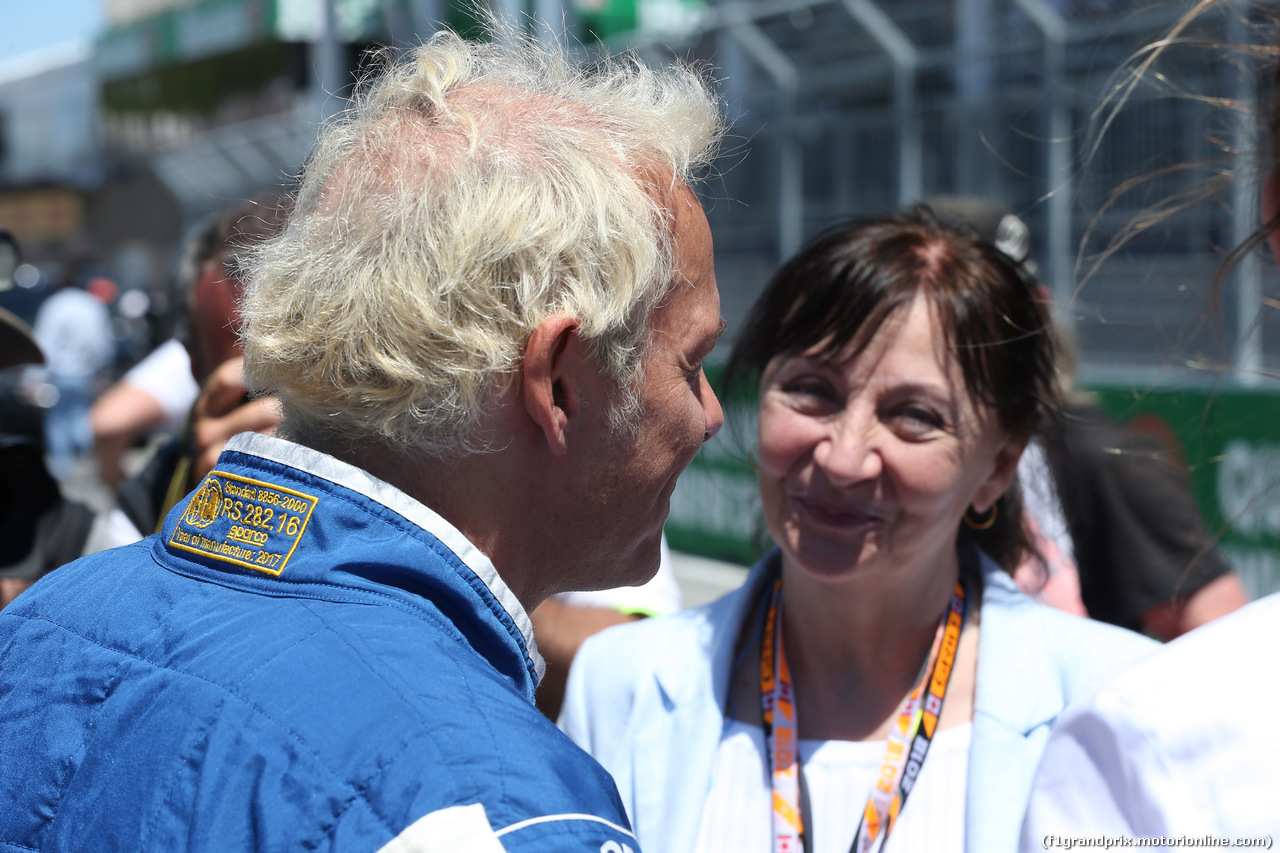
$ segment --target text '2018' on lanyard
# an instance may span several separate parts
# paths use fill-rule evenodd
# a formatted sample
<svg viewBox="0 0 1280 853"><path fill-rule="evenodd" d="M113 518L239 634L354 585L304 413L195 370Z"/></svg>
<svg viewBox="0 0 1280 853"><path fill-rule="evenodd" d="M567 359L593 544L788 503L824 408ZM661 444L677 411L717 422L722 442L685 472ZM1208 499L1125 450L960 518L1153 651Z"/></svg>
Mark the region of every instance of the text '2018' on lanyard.
<svg viewBox="0 0 1280 853"><path fill-rule="evenodd" d="M941 626L941 638L932 669L920 679L891 729L879 771L864 808L861 821L850 849L851 853L877 853L882 849L916 781L931 744L943 705L967 611L967 591L963 581L957 582ZM801 797L801 772L794 690L785 654L781 624L781 577L773 585L762 634L760 684L765 745L772 783L772 853L801 853L809 848Z"/></svg>

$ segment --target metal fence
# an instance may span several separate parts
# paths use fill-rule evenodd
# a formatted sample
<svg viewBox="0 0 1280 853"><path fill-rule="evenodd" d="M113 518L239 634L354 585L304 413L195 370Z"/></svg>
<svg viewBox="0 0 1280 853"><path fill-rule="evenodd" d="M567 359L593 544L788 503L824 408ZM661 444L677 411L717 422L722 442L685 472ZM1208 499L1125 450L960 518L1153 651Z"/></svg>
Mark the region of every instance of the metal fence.
<svg viewBox="0 0 1280 853"><path fill-rule="evenodd" d="M1217 301L1210 288L1224 252L1250 231L1257 220L1250 179L1143 231L1096 269L1097 255L1154 204L1203 189L1207 179L1252 162L1254 127L1222 101L1256 102L1255 70L1207 46L1248 40L1253 30L1237 21L1250 7L1233 7L1207 15L1185 33L1192 44L1171 47L1099 134L1104 96L1127 81L1116 70L1169 30L1187 7L1113 0L917 0L891 3L868 0L740 0L707 7L695 25L679 35L656 33L631 41L643 54L676 54L714 66L735 123L717 174L704 191L717 248L718 272L730 321L748 306L774 267L811 235L840 219L884 212L934 194L979 194L1008 203L1030 226L1040 275L1055 291L1064 321L1075 329L1084 379L1187 383L1253 381L1258 370L1280 366L1280 324L1268 321L1266 272L1248 261ZM1113 200L1114 190L1145 175L1135 189Z"/></svg>

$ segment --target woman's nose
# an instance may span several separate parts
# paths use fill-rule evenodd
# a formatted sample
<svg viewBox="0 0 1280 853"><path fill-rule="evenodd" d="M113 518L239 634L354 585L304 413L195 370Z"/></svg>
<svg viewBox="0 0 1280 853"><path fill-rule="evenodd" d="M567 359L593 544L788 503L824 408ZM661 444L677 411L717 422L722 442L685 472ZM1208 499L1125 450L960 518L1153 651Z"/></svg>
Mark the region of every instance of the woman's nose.
<svg viewBox="0 0 1280 853"><path fill-rule="evenodd" d="M816 446L814 452L814 462L820 466L832 485L852 485L879 477L883 469L883 461L881 443L883 436L872 419L860 417L854 412L846 412L843 416L829 422L830 430Z"/></svg>

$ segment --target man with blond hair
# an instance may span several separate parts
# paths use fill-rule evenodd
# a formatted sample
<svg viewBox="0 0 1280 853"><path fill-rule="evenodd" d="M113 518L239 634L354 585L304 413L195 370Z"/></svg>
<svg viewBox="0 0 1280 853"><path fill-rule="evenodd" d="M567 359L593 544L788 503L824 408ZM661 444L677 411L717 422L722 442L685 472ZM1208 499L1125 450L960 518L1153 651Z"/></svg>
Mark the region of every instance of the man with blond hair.
<svg viewBox="0 0 1280 853"><path fill-rule="evenodd" d="M707 222L688 182L709 161L723 128L717 106L697 74L620 60L578 69L556 50L508 36L480 44L442 33L395 65L320 137L284 232L254 250L243 303L245 362L249 383L282 401L281 438L247 434L233 438L212 470L147 541L80 560L45 578L0 617L0 844L34 849L209 850L247 849L636 851L613 781L538 713L531 698L543 668L527 614L550 594L644 582L657 568L661 530L676 477L724 419L700 368L722 329Z"/></svg>

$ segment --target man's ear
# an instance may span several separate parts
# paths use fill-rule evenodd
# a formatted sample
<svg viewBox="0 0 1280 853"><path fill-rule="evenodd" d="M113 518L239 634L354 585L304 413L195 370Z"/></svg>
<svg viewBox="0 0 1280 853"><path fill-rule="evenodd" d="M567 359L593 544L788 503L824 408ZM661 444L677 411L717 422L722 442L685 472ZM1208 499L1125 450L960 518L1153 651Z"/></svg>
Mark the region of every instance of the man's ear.
<svg viewBox="0 0 1280 853"><path fill-rule="evenodd" d="M1007 436L1002 446L998 449L990 477L979 487L971 504L976 512L983 513L1005 493L1017 475L1018 463L1028 442L1026 438Z"/></svg>
<svg viewBox="0 0 1280 853"><path fill-rule="evenodd" d="M567 314L559 313L546 318L531 334L525 348L522 371L521 393L527 413L540 430L554 455L564 455L568 449L568 426L580 407L579 375L576 369L583 356L577 320Z"/></svg>
<svg viewBox="0 0 1280 853"><path fill-rule="evenodd" d="M1265 178L1261 189L1260 198L1262 220L1264 227L1274 221L1280 212L1280 169L1272 169ZM1280 227L1272 229L1268 234L1267 238L1275 258L1280 260Z"/></svg>

